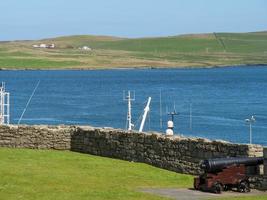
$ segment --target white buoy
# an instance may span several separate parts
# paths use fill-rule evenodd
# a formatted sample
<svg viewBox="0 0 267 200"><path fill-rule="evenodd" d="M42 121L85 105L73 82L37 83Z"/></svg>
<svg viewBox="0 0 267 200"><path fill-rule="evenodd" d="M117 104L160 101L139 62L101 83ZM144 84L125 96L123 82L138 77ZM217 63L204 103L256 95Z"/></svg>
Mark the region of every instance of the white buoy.
<svg viewBox="0 0 267 200"><path fill-rule="evenodd" d="M167 123L168 128L167 128L166 132L166 136L173 136L174 134L173 130L174 126L174 125L173 121L169 120Z"/></svg>
<svg viewBox="0 0 267 200"><path fill-rule="evenodd" d="M174 125L173 121L169 120L167 123L167 127L171 129L175 128L174 127Z"/></svg>
<svg viewBox="0 0 267 200"><path fill-rule="evenodd" d="M173 136L174 134L173 130L171 129L167 129L166 132L166 136Z"/></svg>

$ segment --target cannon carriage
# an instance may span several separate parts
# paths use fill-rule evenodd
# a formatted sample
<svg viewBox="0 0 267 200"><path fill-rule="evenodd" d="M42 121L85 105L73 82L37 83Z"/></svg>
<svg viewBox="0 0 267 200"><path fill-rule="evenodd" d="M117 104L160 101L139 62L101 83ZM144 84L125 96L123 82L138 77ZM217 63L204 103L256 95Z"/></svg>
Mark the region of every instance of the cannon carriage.
<svg viewBox="0 0 267 200"><path fill-rule="evenodd" d="M222 158L205 160L200 164L200 168L205 172L194 179L194 188L197 190L207 191L216 193L220 193L227 190L235 189L240 192L250 192L250 183L249 178L252 174L256 175L258 173L259 165L263 164L264 160L262 157L248 157L244 158Z"/></svg>

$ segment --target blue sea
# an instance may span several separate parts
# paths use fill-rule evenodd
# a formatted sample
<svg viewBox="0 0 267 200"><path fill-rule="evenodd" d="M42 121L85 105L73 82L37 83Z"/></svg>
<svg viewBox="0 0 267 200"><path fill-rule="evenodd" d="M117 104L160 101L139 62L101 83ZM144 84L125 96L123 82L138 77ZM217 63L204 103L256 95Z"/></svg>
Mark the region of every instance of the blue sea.
<svg viewBox="0 0 267 200"><path fill-rule="evenodd" d="M253 115L256 119L252 126L253 143L267 145L267 66L233 67L204 69L148 69L86 70L38 71L0 71L0 81L6 82L6 89L11 95L11 122L16 125L34 89L40 80L40 83L28 106L20 124L73 124L120 128L124 129L126 125L127 102L123 100L123 91L131 90L135 97L135 101L132 101L132 110L135 129L139 128L141 116L148 97L152 97L150 112L145 125L145 131L152 131L165 132L167 121L170 117L166 114L174 110L180 114L174 117L175 129L175 134L213 139L220 139L234 142L249 143L249 127L245 120ZM191 124L190 121L190 103L191 105ZM163 126L159 123L162 118Z"/></svg>

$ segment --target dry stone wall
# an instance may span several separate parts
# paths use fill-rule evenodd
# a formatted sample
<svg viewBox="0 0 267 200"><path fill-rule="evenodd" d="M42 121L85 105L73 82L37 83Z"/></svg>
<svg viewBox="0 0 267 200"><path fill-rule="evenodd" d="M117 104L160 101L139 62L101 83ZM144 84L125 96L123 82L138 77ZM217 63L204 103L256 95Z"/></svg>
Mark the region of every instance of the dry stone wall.
<svg viewBox="0 0 267 200"><path fill-rule="evenodd" d="M199 168L199 163L202 159L225 157L248 156L262 156L263 152L262 146L258 145L235 144L222 141L211 141L206 139L194 138L187 138L178 136L168 137L158 133L147 133L127 132L123 130L107 128L97 128L86 126L17 126L11 125L9 126L0 126L0 147L30 148L39 149L45 149L68 150L96 155L109 157L138 162L142 162L162 168L178 172L193 174L198 174L201 172Z"/></svg>
<svg viewBox="0 0 267 200"><path fill-rule="evenodd" d="M28 126L24 125L20 126L11 125L9 126L0 126L0 147L26 148L39 149L45 149L68 150L72 149L70 145L71 143L71 134L75 132L76 128L69 126L48 126L44 125L36 126Z"/></svg>

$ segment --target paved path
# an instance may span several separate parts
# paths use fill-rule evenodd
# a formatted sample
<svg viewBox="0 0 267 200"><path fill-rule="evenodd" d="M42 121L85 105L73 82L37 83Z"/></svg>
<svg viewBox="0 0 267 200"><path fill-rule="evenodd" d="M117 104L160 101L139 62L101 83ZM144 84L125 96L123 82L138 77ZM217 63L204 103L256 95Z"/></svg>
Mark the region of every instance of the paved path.
<svg viewBox="0 0 267 200"><path fill-rule="evenodd" d="M267 197L267 192L257 191L259 190L253 190L249 193L242 193L230 191L224 192L221 193L223 194L216 194L205 192L198 191L191 189L141 189L142 193L143 192L154 194L165 197L168 197L177 200L196 200L211 199L215 197L232 197L245 196L262 195L266 195L266 199Z"/></svg>

